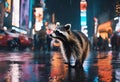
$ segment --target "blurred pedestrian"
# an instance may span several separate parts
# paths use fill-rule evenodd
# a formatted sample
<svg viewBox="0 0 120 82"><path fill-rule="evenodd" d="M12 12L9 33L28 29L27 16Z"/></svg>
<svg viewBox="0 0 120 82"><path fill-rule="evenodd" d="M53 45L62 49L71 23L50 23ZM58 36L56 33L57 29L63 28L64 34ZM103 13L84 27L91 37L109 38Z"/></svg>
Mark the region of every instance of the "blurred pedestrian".
<svg viewBox="0 0 120 82"><path fill-rule="evenodd" d="M102 50L103 46L103 40L101 36L101 34L98 38L97 46L99 50Z"/></svg>
<svg viewBox="0 0 120 82"><path fill-rule="evenodd" d="M35 20L34 23L35 23L34 26L33 31L34 45L34 49L37 50L44 50L45 48L46 35L46 31L44 27L43 20L43 7L39 4L35 6L37 7L34 8L34 12L33 12Z"/></svg>
<svg viewBox="0 0 120 82"><path fill-rule="evenodd" d="M49 52L51 49L51 45L52 37L51 39L50 35L53 31L54 30L53 27L54 29L54 24L51 23L50 25L47 21L46 27L46 31L47 37L46 35L47 43L47 48Z"/></svg>

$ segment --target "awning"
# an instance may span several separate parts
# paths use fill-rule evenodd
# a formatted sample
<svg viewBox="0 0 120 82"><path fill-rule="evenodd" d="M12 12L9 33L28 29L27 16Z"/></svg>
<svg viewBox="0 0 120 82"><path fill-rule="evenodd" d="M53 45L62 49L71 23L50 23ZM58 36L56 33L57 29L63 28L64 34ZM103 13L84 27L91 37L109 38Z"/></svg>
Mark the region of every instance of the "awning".
<svg viewBox="0 0 120 82"><path fill-rule="evenodd" d="M110 21L103 23L98 26L98 32L107 32L111 34L112 32L112 27L111 26L112 22Z"/></svg>

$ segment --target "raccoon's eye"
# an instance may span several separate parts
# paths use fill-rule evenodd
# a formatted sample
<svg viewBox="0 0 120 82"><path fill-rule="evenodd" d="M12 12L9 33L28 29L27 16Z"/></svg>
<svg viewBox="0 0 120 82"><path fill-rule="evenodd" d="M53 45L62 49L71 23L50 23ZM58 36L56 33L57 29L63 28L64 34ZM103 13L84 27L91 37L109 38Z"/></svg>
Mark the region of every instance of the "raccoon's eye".
<svg viewBox="0 0 120 82"><path fill-rule="evenodd" d="M56 29L55 34L59 34L59 30L58 32Z"/></svg>
<svg viewBox="0 0 120 82"><path fill-rule="evenodd" d="M56 30L53 30L54 33L56 33Z"/></svg>

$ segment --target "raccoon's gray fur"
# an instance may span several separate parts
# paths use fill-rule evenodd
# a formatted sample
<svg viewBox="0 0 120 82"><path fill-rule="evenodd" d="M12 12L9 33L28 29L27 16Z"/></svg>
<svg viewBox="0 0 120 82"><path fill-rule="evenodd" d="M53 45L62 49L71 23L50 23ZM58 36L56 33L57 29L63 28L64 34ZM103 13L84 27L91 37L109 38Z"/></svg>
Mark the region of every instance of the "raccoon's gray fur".
<svg viewBox="0 0 120 82"><path fill-rule="evenodd" d="M84 62L85 59L89 53L90 49L90 43L88 39L82 32L78 31L72 31L71 29L71 25L69 24L65 24L67 25L57 27L54 31L50 36L53 38L57 38L57 39L61 40L61 44L60 49L61 47L61 52L66 63L67 61L70 65L70 58L72 54L73 56L76 61L76 65L78 65L82 66Z"/></svg>

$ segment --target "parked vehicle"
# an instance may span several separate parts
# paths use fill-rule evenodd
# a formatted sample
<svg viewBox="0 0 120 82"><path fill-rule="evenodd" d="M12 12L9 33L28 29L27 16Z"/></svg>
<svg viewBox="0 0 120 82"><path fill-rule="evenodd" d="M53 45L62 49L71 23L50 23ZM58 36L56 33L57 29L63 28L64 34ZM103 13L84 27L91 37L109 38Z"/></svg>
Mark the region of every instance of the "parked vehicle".
<svg viewBox="0 0 120 82"><path fill-rule="evenodd" d="M13 37L13 34L9 32L2 29L0 29L0 46L1 48L5 47L9 47L10 49L16 47L18 45L16 41L15 40L16 37L17 39L18 35L14 35Z"/></svg>
<svg viewBox="0 0 120 82"><path fill-rule="evenodd" d="M32 48L33 44L32 46L33 43L32 40L33 42L32 38L29 37L25 34L19 33L14 30L11 30L11 31L14 35L18 35L16 39L15 37L15 41L17 42L19 49L22 49L20 50L27 48Z"/></svg>
<svg viewBox="0 0 120 82"><path fill-rule="evenodd" d="M0 30L0 46L1 48L6 47L10 49L17 48L21 49L25 49L27 47L31 47L32 45L32 39L27 36L26 35L15 32L15 30L13 33L13 29L11 32L1 29Z"/></svg>
<svg viewBox="0 0 120 82"><path fill-rule="evenodd" d="M32 38L30 38L27 36L23 34L20 34L18 38L19 39L15 41L17 41L18 44L19 42L19 49L32 48Z"/></svg>

